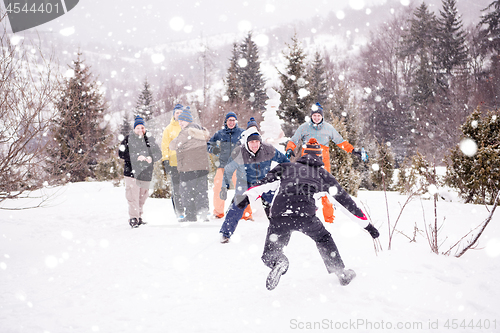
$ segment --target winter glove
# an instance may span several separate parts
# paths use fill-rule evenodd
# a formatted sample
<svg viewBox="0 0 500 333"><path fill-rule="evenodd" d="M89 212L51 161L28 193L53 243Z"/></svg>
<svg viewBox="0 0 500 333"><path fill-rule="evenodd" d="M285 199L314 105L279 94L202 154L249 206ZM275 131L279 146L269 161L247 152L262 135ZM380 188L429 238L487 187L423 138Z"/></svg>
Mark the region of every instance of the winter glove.
<svg viewBox="0 0 500 333"><path fill-rule="evenodd" d="M295 156L295 155L292 149L288 149L285 154L285 156L289 159L291 159L292 156L296 157Z"/></svg>
<svg viewBox="0 0 500 333"><path fill-rule="evenodd" d="M172 170L172 167L170 165L168 160L164 160L163 162L163 166L166 174L170 174Z"/></svg>
<svg viewBox="0 0 500 333"><path fill-rule="evenodd" d="M354 150L353 148L352 154L358 155L363 162L368 162L369 158L368 159L368 154L366 152L364 148L358 149L360 148L355 148Z"/></svg>
<svg viewBox="0 0 500 333"><path fill-rule="evenodd" d="M377 229L370 223L367 227L363 228L368 231L372 237L374 239L379 237L379 233Z"/></svg>
<svg viewBox="0 0 500 333"><path fill-rule="evenodd" d="M217 146L214 146L212 149L212 154L217 155L219 155L221 151L221 148Z"/></svg>
<svg viewBox="0 0 500 333"><path fill-rule="evenodd" d="M219 196L220 199L225 201L227 198L227 191L228 191L226 187L222 187L220 191Z"/></svg>
<svg viewBox="0 0 500 333"><path fill-rule="evenodd" d="M235 198L235 200L236 206L240 209L245 209L247 205L251 204L250 203L247 195L240 195Z"/></svg>

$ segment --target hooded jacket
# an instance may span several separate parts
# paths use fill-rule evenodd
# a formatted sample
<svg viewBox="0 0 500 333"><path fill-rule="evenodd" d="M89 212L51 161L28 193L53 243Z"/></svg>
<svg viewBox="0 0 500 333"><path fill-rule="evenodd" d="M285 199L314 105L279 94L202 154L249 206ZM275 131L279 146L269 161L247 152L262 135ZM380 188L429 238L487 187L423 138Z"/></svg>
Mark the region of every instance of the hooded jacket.
<svg viewBox="0 0 500 333"><path fill-rule="evenodd" d="M176 151L169 148L170 142L178 136L181 131L181 127L178 121L172 116L170 123L165 129L163 133L162 141L161 145L162 155L162 161L168 160L170 166L177 166L177 160Z"/></svg>
<svg viewBox="0 0 500 333"><path fill-rule="evenodd" d="M180 172L184 172L204 170L209 170L209 165L208 154L206 148L207 141L210 136L208 130L194 123L190 123L188 126L181 130L178 136L170 142L169 147L170 150L175 150L177 158L177 170Z"/></svg>
<svg viewBox="0 0 500 333"><path fill-rule="evenodd" d="M219 163L218 168L224 168L228 163L231 157L232 152L238 144L238 142L244 130L236 125L234 128L230 129L225 121L224 128L216 132L208 142L207 149L209 153L213 153L213 149L216 147L220 147L220 152L218 155L219 159Z"/></svg>
<svg viewBox="0 0 500 333"><path fill-rule="evenodd" d="M263 178L256 183L256 186L250 189L245 193L249 198L250 202L254 201L258 196L270 190L277 190L271 208L271 217L286 217L305 218L314 216L316 213L316 199L327 194L340 204L341 207L357 222L363 227L367 227L368 221L364 213L360 210L352 199L339 184L335 178L323 168L323 163L320 156L310 154L306 154L298 159L296 163L281 163L273 169Z"/></svg>
<svg viewBox="0 0 500 333"><path fill-rule="evenodd" d="M144 136L140 137L133 133L126 136L119 146L119 157L124 160L124 176L134 178L143 181L151 181L154 167L154 162L161 160L161 151L152 136L150 136L148 131ZM142 155L143 156L152 158L151 164L146 161L138 161L137 158Z"/></svg>

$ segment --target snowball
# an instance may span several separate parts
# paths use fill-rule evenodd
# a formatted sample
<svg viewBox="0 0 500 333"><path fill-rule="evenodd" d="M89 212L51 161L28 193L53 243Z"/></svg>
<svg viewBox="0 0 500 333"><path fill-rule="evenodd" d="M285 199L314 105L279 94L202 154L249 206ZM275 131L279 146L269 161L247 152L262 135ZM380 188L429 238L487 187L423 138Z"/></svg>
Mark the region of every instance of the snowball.
<svg viewBox="0 0 500 333"><path fill-rule="evenodd" d="M237 63L238 63L238 65L242 68L246 67L248 65L248 61L246 59L242 58L243 59L239 59Z"/></svg>
<svg viewBox="0 0 500 333"><path fill-rule="evenodd" d="M170 20L169 24L172 30L176 31L180 31L183 30L185 23L183 18L179 17L175 17Z"/></svg>
<svg viewBox="0 0 500 333"><path fill-rule="evenodd" d="M268 45L269 41L269 37L265 34L260 34L256 36L255 35L254 42L255 42L257 46L263 47Z"/></svg>
<svg viewBox="0 0 500 333"><path fill-rule="evenodd" d="M69 36L75 33L75 28L73 27L69 27L67 28L62 29L58 32L62 35L65 36Z"/></svg>
<svg viewBox="0 0 500 333"><path fill-rule="evenodd" d="M355 10L359 10L363 9L365 5L364 0L349 0L349 4L351 8Z"/></svg>
<svg viewBox="0 0 500 333"><path fill-rule="evenodd" d="M373 164L372 165L372 170L376 172L380 170L380 168L379 164L375 163Z"/></svg>
<svg viewBox="0 0 500 333"><path fill-rule="evenodd" d="M73 69L68 69L64 74L63 76L66 78L73 78L75 75L75 73Z"/></svg>
<svg viewBox="0 0 500 333"><path fill-rule="evenodd" d="M490 257L494 258L500 256L500 239L496 238L493 238L486 243L485 250L486 254Z"/></svg>
<svg viewBox="0 0 500 333"><path fill-rule="evenodd" d="M303 88L301 88L300 90L299 88L298 95L299 93L299 98L303 98L309 95L310 93L307 89Z"/></svg>
<svg viewBox="0 0 500 333"><path fill-rule="evenodd" d="M336 15L337 19L341 20L345 18L345 16L346 16L344 11L340 10L336 12Z"/></svg>
<svg viewBox="0 0 500 333"><path fill-rule="evenodd" d="M268 4L270 3L266 4L265 8L265 12L269 13L273 13L275 10L275 6L272 4Z"/></svg>
<svg viewBox="0 0 500 333"><path fill-rule="evenodd" d="M470 157L473 157L477 152L478 147L477 146L476 142L474 140L467 138L461 141L459 145L460 149L462 152L464 154Z"/></svg>
<svg viewBox="0 0 500 333"><path fill-rule="evenodd" d="M276 234L272 234L269 236L269 240L272 242L277 242L278 240L278 236Z"/></svg>
<svg viewBox="0 0 500 333"><path fill-rule="evenodd" d="M243 20L238 23L238 30L241 32L246 32L252 30L252 25L249 21Z"/></svg>
<svg viewBox="0 0 500 333"><path fill-rule="evenodd" d="M54 268L59 264L59 260L54 256L47 256L45 259L45 265L50 268Z"/></svg>
<svg viewBox="0 0 500 333"><path fill-rule="evenodd" d="M153 62L153 63L158 64L164 61L165 59L164 55L160 53L156 54L153 54L151 57L151 58Z"/></svg>

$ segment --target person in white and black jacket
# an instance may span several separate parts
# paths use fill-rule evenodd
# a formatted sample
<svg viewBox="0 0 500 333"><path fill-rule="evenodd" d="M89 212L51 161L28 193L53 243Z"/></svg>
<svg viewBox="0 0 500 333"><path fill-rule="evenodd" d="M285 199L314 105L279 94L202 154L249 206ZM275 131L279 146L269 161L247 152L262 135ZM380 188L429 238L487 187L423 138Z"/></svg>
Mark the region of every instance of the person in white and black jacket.
<svg viewBox="0 0 500 333"><path fill-rule="evenodd" d="M329 273L336 273L342 285L347 285L355 276L354 270L346 269L336 245L328 231L316 215L316 200L325 195L329 196L329 200L338 202L342 210L368 231L373 238L377 238L379 234L377 230L368 220L363 212L332 175L324 169L321 154L321 147L313 137L308 143L303 156L294 163L282 163L275 167L263 178L258 181L255 186L249 189L244 194L245 198L237 205L242 206L253 202L264 193L271 191L276 191L270 212L270 224L268 228L262 259L265 264L272 269L266 281L266 287L270 290L274 289L277 285L281 276L286 273L289 265L287 257L283 254L283 248L288 244L292 231L300 231L314 240Z"/></svg>
<svg viewBox="0 0 500 333"><path fill-rule="evenodd" d="M142 221L143 208L145 202L149 195L149 190L155 162L160 160L162 156L161 150L151 135L146 130L144 121L140 116L136 116L132 133L126 136L119 146L119 157L124 160L124 170L126 193L126 197L128 204L129 218L129 224L133 229L146 222Z"/></svg>

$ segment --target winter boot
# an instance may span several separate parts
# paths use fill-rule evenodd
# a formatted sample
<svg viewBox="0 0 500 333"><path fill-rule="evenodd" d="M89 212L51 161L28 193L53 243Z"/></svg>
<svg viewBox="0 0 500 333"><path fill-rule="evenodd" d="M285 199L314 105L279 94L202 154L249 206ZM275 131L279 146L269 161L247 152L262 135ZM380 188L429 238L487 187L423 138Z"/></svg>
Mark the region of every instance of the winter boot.
<svg viewBox="0 0 500 333"><path fill-rule="evenodd" d="M344 269L344 270L339 272L337 275L339 279L341 285L344 286L348 285L356 276L356 273L351 269Z"/></svg>
<svg viewBox="0 0 500 333"><path fill-rule="evenodd" d="M284 256L279 259L278 260L275 265L272 269L267 278L266 283L266 289L271 290L275 289L278 284L280 280L281 276L287 272L289 266L289 262L286 256Z"/></svg>
<svg viewBox="0 0 500 333"><path fill-rule="evenodd" d="M129 221L130 226L133 228L138 228L139 226L139 220L138 222L137 218L131 218Z"/></svg>
<svg viewBox="0 0 500 333"><path fill-rule="evenodd" d="M142 220L144 219L140 218L138 220L138 224L140 225L144 225L148 223Z"/></svg>
<svg viewBox="0 0 500 333"><path fill-rule="evenodd" d="M222 234L220 241L222 244L226 244L229 243L230 238L223 235Z"/></svg>
<svg viewBox="0 0 500 333"><path fill-rule="evenodd" d="M184 217L179 219L178 221L181 222L197 222L197 220L196 216L186 216Z"/></svg>

